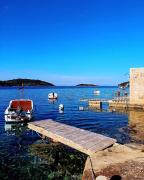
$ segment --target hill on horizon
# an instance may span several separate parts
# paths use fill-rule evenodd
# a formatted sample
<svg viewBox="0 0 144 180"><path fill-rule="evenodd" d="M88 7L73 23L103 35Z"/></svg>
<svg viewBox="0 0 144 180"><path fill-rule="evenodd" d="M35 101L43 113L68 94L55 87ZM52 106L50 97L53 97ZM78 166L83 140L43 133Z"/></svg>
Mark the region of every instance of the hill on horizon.
<svg viewBox="0 0 144 180"><path fill-rule="evenodd" d="M99 85L91 84L77 84L79 85L75 85L79 87L88 86L94 86L95 87Z"/></svg>
<svg viewBox="0 0 144 180"><path fill-rule="evenodd" d="M0 81L0 86L23 86L21 85L26 86L54 86L54 84L44 81L31 79L25 79L17 78L19 79L14 79L10 80Z"/></svg>

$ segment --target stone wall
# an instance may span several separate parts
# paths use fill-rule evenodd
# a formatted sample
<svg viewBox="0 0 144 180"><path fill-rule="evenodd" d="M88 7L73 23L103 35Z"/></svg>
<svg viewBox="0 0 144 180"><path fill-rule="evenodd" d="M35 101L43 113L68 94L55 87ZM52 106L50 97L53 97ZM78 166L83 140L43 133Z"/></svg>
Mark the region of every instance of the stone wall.
<svg viewBox="0 0 144 180"><path fill-rule="evenodd" d="M131 68L130 71L130 104L144 105L144 68Z"/></svg>
<svg viewBox="0 0 144 180"><path fill-rule="evenodd" d="M98 100L89 100L89 106L97 109L102 109L102 102Z"/></svg>

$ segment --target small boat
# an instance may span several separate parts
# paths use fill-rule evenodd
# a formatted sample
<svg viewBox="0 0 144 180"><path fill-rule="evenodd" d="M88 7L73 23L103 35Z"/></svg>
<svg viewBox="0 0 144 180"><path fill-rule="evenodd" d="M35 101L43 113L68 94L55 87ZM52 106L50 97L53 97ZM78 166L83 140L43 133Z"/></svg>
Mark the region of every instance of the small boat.
<svg viewBox="0 0 144 180"><path fill-rule="evenodd" d="M33 101L28 99L17 99L15 100L11 100L9 104L9 105L5 111L5 121L8 122L17 122L30 121L32 119L33 105Z"/></svg>
<svg viewBox="0 0 144 180"><path fill-rule="evenodd" d="M58 94L56 93L51 93L49 94L48 95L48 99L57 99L58 98Z"/></svg>
<svg viewBox="0 0 144 180"><path fill-rule="evenodd" d="M100 91L99 90L95 90L94 93L94 94L99 95L100 95Z"/></svg>

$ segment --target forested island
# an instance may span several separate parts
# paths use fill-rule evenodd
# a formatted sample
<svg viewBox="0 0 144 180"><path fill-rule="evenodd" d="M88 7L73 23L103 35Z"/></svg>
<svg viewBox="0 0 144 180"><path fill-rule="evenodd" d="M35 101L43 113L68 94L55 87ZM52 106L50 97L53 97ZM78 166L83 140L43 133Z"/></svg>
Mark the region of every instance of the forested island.
<svg viewBox="0 0 144 180"><path fill-rule="evenodd" d="M75 86L81 87L85 87L86 86L91 87L95 87L99 85L91 84L79 84Z"/></svg>
<svg viewBox="0 0 144 180"><path fill-rule="evenodd" d="M39 80L27 79L14 79L10 80L0 81L0 86L12 86L10 87L15 86L54 86L54 84L47 82Z"/></svg>

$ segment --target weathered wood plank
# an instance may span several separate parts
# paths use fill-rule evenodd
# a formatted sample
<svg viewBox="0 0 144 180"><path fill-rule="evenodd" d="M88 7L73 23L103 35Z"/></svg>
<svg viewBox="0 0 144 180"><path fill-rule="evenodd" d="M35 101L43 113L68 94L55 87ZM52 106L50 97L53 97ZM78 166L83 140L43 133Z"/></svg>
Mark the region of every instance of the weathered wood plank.
<svg viewBox="0 0 144 180"><path fill-rule="evenodd" d="M53 139L64 144L80 151L86 154L88 154L86 149L85 149L78 144L70 140L65 139L64 137L58 136L55 134L43 129L39 127L36 127L32 125L28 125L29 128L39 133L44 135L45 136Z"/></svg>
<svg viewBox="0 0 144 180"><path fill-rule="evenodd" d="M37 132L45 136L53 139L64 144L69 146L82 152L88 155L92 155L92 154L104 149L116 143L116 140L99 134L88 131L71 126L50 120L41 120L43 121L39 121L28 123L28 128Z"/></svg>

